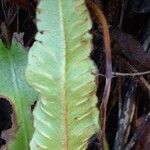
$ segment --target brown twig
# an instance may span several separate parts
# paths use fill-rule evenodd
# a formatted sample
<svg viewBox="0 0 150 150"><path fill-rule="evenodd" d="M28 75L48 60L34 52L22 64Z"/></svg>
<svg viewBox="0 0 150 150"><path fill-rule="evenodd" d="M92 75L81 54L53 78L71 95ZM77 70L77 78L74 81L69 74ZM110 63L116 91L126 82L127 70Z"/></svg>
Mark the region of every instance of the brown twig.
<svg viewBox="0 0 150 150"><path fill-rule="evenodd" d="M125 69L129 71L132 71L134 73L138 73L138 70L134 67L128 62L124 59L118 56L116 56L115 59L115 61L122 65L122 66L126 66ZM145 89L149 92L150 92L150 85L145 78L141 75L137 76L136 77L137 80L138 78L138 82L140 83L140 86L141 84L144 88Z"/></svg>
<svg viewBox="0 0 150 150"><path fill-rule="evenodd" d="M133 76L131 77L137 76L146 75L150 74L150 71L143 71L143 72L129 73L116 72L112 72L112 75L115 76Z"/></svg>
<svg viewBox="0 0 150 150"><path fill-rule="evenodd" d="M106 19L104 16L104 15L100 8L94 3L90 0L86 0L87 4L87 5L89 9L97 18L97 20L98 24L102 26L103 39L104 45L104 50L106 58L106 72L105 74L106 78L104 91L102 99L101 108L100 106L101 116L101 128L100 137L102 149L104 149L104 142L105 134L106 118L107 107L110 91L111 85L112 73L112 69L111 54L110 37L109 33L108 26Z"/></svg>

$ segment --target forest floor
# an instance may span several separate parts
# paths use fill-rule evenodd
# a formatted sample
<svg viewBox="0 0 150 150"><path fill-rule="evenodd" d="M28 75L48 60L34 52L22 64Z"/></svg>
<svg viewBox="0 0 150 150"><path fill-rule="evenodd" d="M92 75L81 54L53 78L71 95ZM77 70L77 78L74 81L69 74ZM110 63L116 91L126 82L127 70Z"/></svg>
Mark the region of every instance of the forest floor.
<svg viewBox="0 0 150 150"><path fill-rule="evenodd" d="M109 25L109 30L111 39L112 59L113 78L112 79L110 94L107 108L106 135L110 149L119 150L128 150L132 149L139 150L150 150L150 73L150 4L150 0L94 0L97 6L102 9ZM35 36L37 32L36 23L36 14L37 0L0 0L0 39L9 47L13 38L14 38L24 46L28 51L35 40ZM91 13L93 23L93 27L90 32L93 36L93 50L91 54L91 57L97 65L99 72L98 81L99 79L99 86L97 91L97 95L99 100L98 107L100 106L105 84L105 54L103 50L103 41L102 26L99 25L95 16ZM92 141L89 145L89 150L96 150L99 144L97 137L96 136L90 141Z"/></svg>

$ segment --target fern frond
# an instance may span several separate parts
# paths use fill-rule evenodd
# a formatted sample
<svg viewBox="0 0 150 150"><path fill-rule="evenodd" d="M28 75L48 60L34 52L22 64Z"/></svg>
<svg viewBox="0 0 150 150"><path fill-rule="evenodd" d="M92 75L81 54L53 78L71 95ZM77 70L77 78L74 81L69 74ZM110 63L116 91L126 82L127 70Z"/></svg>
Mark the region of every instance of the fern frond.
<svg viewBox="0 0 150 150"><path fill-rule="evenodd" d="M34 112L35 122L34 124L35 128L35 133L32 140L31 145L32 150L82 150L86 149L88 143L88 139L96 132L98 131L98 111L96 107L97 99L95 95L96 87L95 79L91 72L96 69L95 66L89 57L91 49L91 36L88 32L91 27L91 23L87 8L84 0L41 0L41 1L38 7L37 18L38 21L37 26L39 31L36 36L36 40L29 53L28 63L26 73L27 80L39 93L41 97Z"/></svg>

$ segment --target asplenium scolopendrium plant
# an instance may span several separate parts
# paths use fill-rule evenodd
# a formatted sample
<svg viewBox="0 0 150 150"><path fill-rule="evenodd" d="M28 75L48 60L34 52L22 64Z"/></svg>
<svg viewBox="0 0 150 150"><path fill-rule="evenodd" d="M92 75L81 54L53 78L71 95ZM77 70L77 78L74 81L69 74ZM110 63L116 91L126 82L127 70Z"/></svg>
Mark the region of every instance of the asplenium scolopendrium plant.
<svg viewBox="0 0 150 150"><path fill-rule="evenodd" d="M96 107L97 99L95 95L96 88L95 79L91 72L96 69L89 57L91 49L91 36L88 32L91 27L91 23L87 8L86 7L85 0L41 0L37 9L37 21L38 32L36 36L36 40L29 53L26 75L28 82L35 90L39 92L40 98L34 111L34 121L35 131L30 146L32 150L83 150L87 148L88 140L92 135L98 131L98 111Z"/></svg>

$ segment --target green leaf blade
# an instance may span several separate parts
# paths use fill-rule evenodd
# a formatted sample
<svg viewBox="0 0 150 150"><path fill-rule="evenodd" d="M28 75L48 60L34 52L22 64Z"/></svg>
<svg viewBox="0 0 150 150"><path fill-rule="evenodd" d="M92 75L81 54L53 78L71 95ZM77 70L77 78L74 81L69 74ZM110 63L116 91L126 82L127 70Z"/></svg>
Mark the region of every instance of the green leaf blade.
<svg viewBox="0 0 150 150"><path fill-rule="evenodd" d="M29 148L29 143L31 139L34 130L32 124L32 115L31 106L37 99L37 95L35 91L30 87L28 85L25 80L24 75L27 59L27 52L23 50L23 49L20 45L13 41L10 49L7 49L1 41L0 44L0 73L1 77L0 86L0 96L2 96L9 100L9 101L13 107L13 112L15 119L12 125L13 135L8 136L7 138L9 139L6 143L5 147L9 150L23 149L28 150Z"/></svg>
<svg viewBox="0 0 150 150"><path fill-rule="evenodd" d="M98 131L98 111L96 107L97 99L95 95L96 88L94 76L90 74L95 68L89 57L91 48L91 37L87 32L91 28L91 24L87 8L83 0L46 0L39 3L38 10L42 10L37 15L37 19L40 20L37 24L39 31L43 32L43 35L39 32L36 37L37 40L32 47L29 53L29 58L26 73L27 80L40 94L41 98L34 112L35 120L34 124L36 129L31 144L31 149L50 149L61 150L59 149L68 150L82 150L87 148L87 141L94 133Z"/></svg>

